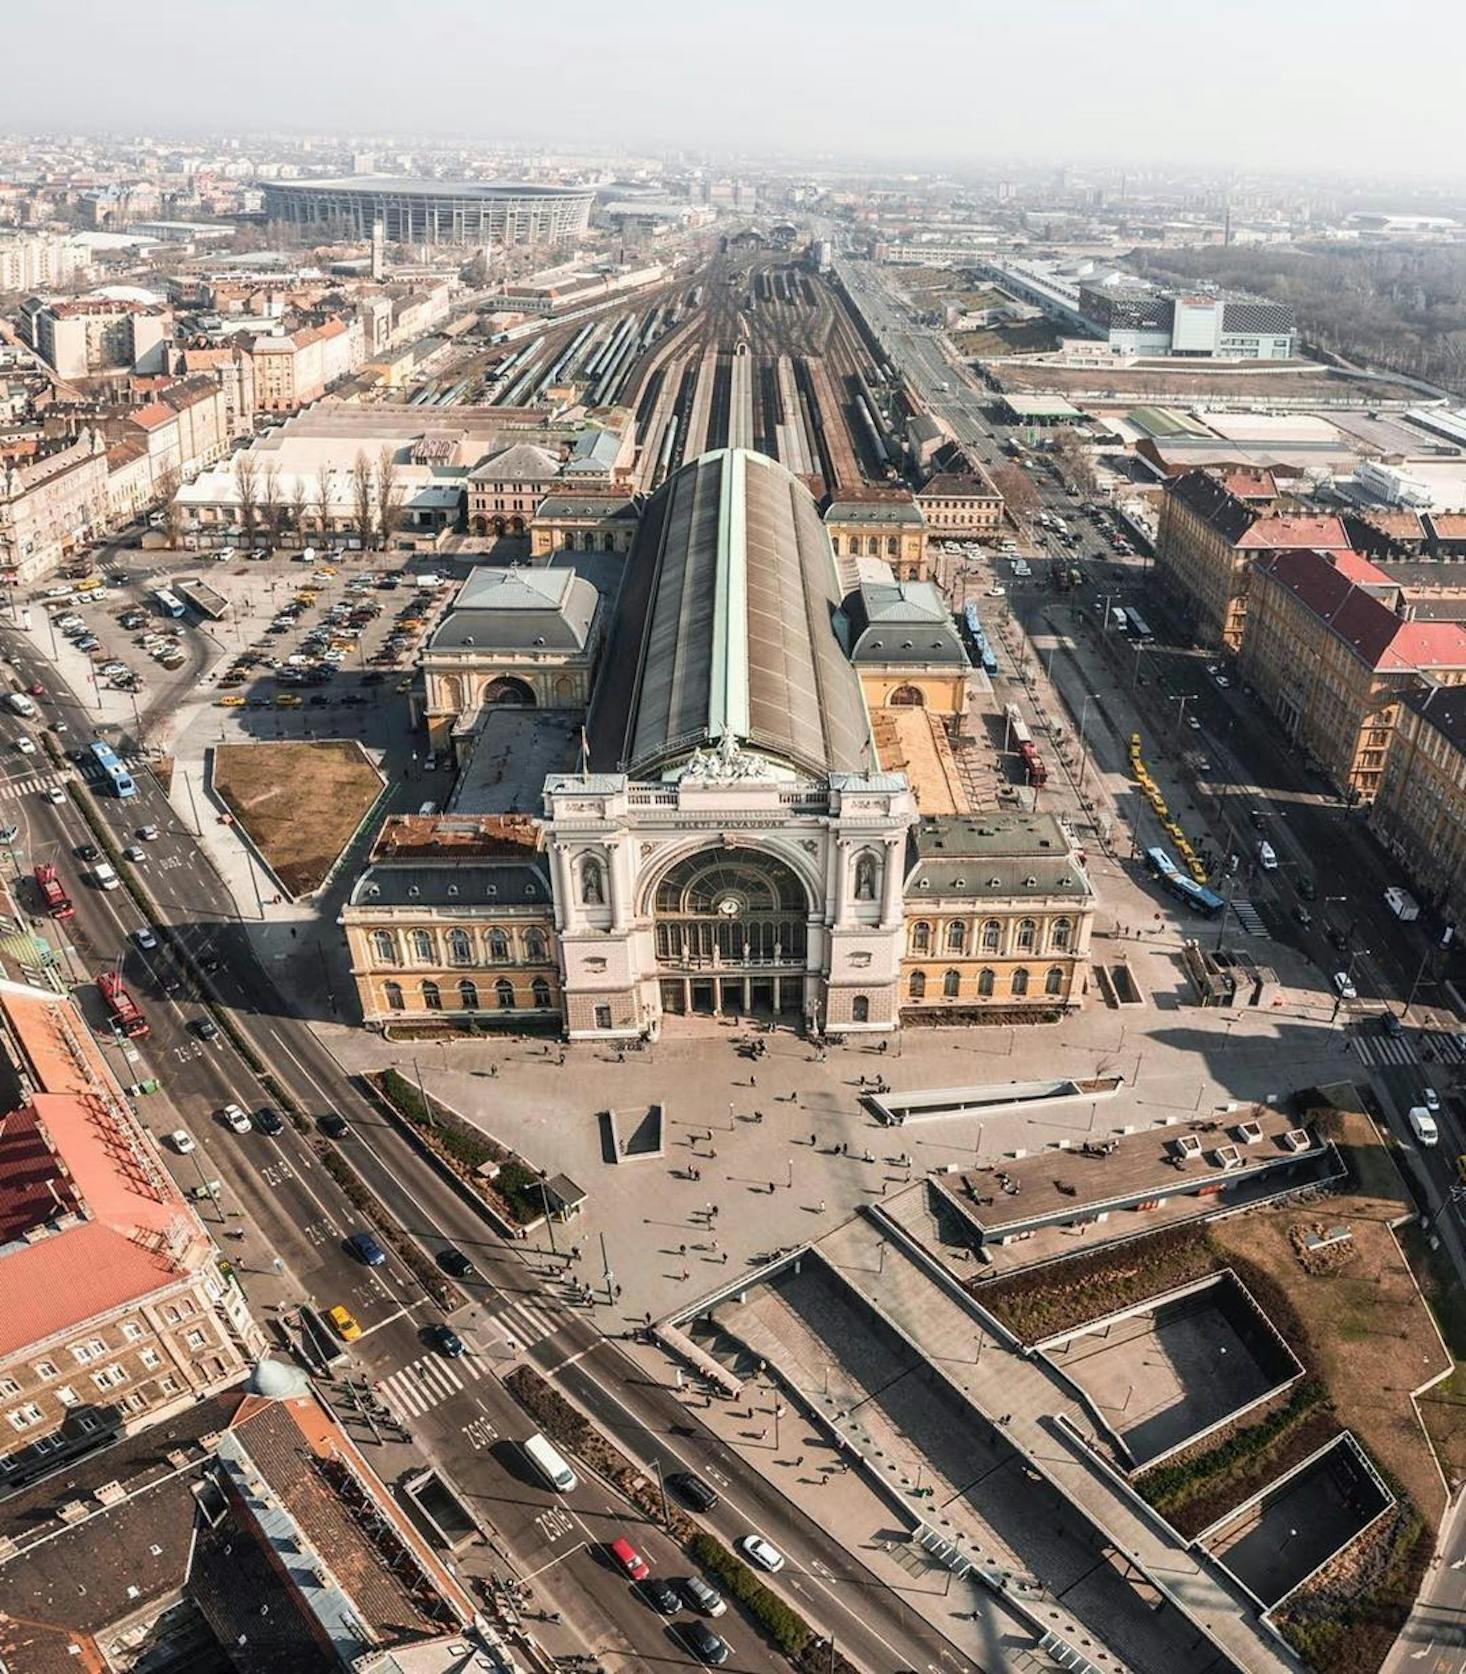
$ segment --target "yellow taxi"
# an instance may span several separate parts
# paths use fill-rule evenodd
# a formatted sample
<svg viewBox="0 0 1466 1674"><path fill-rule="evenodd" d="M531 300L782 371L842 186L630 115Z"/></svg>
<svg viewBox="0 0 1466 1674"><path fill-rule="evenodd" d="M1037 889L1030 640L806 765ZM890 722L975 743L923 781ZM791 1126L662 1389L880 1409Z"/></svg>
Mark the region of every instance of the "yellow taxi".
<svg viewBox="0 0 1466 1674"><path fill-rule="evenodd" d="M309 606L315 604L317 600L317 595L314 591L298 591L294 596L294 601L302 605Z"/></svg>
<svg viewBox="0 0 1466 1674"><path fill-rule="evenodd" d="M1192 860L1188 861L1188 869L1194 882L1204 885L1208 880L1208 874L1206 866L1198 860Z"/></svg>
<svg viewBox="0 0 1466 1674"><path fill-rule="evenodd" d="M234 694L229 694L215 700L215 706L233 708L245 706L246 701L244 697Z"/></svg>
<svg viewBox="0 0 1466 1674"><path fill-rule="evenodd" d="M293 693L282 693L275 696L275 706L281 708L296 708L301 707L303 701L300 696Z"/></svg>
<svg viewBox="0 0 1466 1674"><path fill-rule="evenodd" d="M357 1319L346 1307L338 1305L329 1310L328 1317L333 1327L344 1341L353 1341L361 1337L362 1329Z"/></svg>
<svg viewBox="0 0 1466 1674"><path fill-rule="evenodd" d="M329 578L335 578L338 572L334 568L328 567L318 567L315 572L318 577Z"/></svg>

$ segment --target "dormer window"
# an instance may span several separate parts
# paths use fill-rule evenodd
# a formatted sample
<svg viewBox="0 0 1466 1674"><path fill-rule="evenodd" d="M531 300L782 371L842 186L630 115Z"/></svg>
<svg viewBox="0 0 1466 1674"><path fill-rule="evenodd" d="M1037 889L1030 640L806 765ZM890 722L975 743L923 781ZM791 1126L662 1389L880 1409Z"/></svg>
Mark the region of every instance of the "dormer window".
<svg viewBox="0 0 1466 1674"><path fill-rule="evenodd" d="M446 893L449 898L457 897L459 893L458 885L453 884L447 885Z"/></svg>
<svg viewBox="0 0 1466 1674"><path fill-rule="evenodd" d="M407 890L407 896L414 899L419 897L421 892L419 887L415 885L410 885Z"/></svg>
<svg viewBox="0 0 1466 1674"><path fill-rule="evenodd" d="M1037 887L1037 881L1035 877L1031 876L1024 879L1024 887L1031 889Z"/></svg>

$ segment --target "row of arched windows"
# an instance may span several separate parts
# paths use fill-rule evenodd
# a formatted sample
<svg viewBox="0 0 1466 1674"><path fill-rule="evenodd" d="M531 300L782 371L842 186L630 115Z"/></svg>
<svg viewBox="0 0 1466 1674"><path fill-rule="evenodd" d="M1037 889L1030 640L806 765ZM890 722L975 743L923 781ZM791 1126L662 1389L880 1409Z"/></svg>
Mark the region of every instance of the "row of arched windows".
<svg viewBox="0 0 1466 1674"><path fill-rule="evenodd" d="M1021 998L1030 994L1031 977L1027 967L1018 967L1012 971L1008 991L1011 996ZM941 997L949 999L962 997L962 975L957 969L948 969L941 978ZM1064 969L1055 965L1049 969L1044 978L1043 993L1049 996L1063 995L1064 989ZM990 968L983 968L977 974L976 993L979 998L992 997L996 991L996 972ZM909 980L909 996L917 1001L928 996L928 978L925 972L918 970L912 973Z"/></svg>
<svg viewBox="0 0 1466 1674"><path fill-rule="evenodd" d="M420 1009L439 1012L444 1009L444 998L441 984L426 979L419 986L418 996ZM481 1010L479 987L474 981L466 979L455 985L459 1008L465 1011ZM493 984L494 1009L514 1010L518 1002L513 984L505 978ZM383 995L388 1010L401 1012L406 1010L406 995L402 985L394 980L383 984ZM544 978L537 978L531 985L532 1006L537 1009L548 1009L551 1004L550 984Z"/></svg>
<svg viewBox="0 0 1466 1674"><path fill-rule="evenodd" d="M481 932L455 927L440 933L425 928L405 931L400 942L398 932L387 929L375 929L369 934L373 959L377 965L397 966L406 963L471 966L508 964L519 960L512 933L497 926ZM544 932L536 927L523 930L520 940L523 962L544 964L548 957L548 943Z"/></svg>
<svg viewBox="0 0 1466 1674"><path fill-rule="evenodd" d="M1029 954L1040 951L1041 932L1038 922L1029 916L1014 923L1010 947L1004 948L1004 921L995 918L984 920L978 929L975 950L987 953L1015 952ZM911 928L911 952L918 955L938 951L961 954L969 951L969 924L963 920L952 920L941 928L923 920L916 922ZM1070 951L1073 943L1073 921L1066 917L1058 917L1049 926L1046 946L1041 950L1056 953Z"/></svg>
<svg viewBox="0 0 1466 1674"><path fill-rule="evenodd" d="M867 555L873 557L881 557L881 537L869 536L864 539L856 535L852 535L847 538L847 555L854 556ZM884 538L885 544L885 556L892 558L899 556L900 548L899 537L889 536ZM831 541L832 553L838 557L841 552L841 536L832 534Z"/></svg>

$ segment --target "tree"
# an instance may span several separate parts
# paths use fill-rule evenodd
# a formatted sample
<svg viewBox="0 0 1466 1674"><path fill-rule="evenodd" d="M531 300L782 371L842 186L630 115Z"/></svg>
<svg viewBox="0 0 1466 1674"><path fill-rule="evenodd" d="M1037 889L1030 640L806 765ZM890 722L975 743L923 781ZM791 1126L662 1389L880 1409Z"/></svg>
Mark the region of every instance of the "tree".
<svg viewBox="0 0 1466 1674"><path fill-rule="evenodd" d="M399 480L396 460L391 447L384 446L380 451L376 475L376 505L377 523L381 544L384 550L390 546L392 538L401 523L404 485Z"/></svg>
<svg viewBox="0 0 1466 1674"><path fill-rule="evenodd" d="M239 500L239 520L246 549L253 549L259 521L259 489L257 460L247 448L235 456L234 477Z"/></svg>
<svg viewBox="0 0 1466 1674"><path fill-rule="evenodd" d="M177 463L169 462L160 473L154 487L160 503L161 529L170 548L176 548L179 544L182 521L182 511L176 500L181 484L181 478Z"/></svg>
<svg viewBox="0 0 1466 1674"><path fill-rule="evenodd" d="M1089 454L1073 426L1065 425L1057 428L1053 436L1054 452L1065 482L1076 489L1083 498L1092 499L1097 491L1097 480Z"/></svg>
<svg viewBox="0 0 1466 1674"><path fill-rule="evenodd" d="M329 465L323 463L317 471L314 483L314 495L313 506L319 526L319 534L323 542L329 537L331 525L334 473Z"/></svg>
<svg viewBox="0 0 1466 1674"><path fill-rule="evenodd" d="M278 544L282 536L285 516L285 509L281 495L278 464L271 459L261 471L259 495L263 522L271 542Z"/></svg>
<svg viewBox="0 0 1466 1674"><path fill-rule="evenodd" d="M988 474L1002 496L1009 514L1016 519L1027 519L1039 508L1040 498L1028 474L1014 465L998 463L988 467Z"/></svg>
<svg viewBox="0 0 1466 1674"><path fill-rule="evenodd" d="M364 451L359 450L352 468L352 494L356 529L363 553L369 550L372 544L376 503L376 487L371 464Z"/></svg>
<svg viewBox="0 0 1466 1674"><path fill-rule="evenodd" d="M292 476L289 497L290 523L300 544L305 545L305 525L309 493L305 478L298 473Z"/></svg>

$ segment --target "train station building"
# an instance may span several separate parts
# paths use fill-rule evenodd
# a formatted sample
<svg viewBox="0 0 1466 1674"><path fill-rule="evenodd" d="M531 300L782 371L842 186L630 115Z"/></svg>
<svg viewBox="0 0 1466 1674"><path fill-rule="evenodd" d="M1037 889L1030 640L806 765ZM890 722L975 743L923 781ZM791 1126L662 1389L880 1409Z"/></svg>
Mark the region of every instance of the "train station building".
<svg viewBox="0 0 1466 1674"><path fill-rule="evenodd" d="M502 1022L555 1021L570 1038L652 1039L670 1019L699 1015L780 1017L816 1033L886 1031L927 1006L928 980L913 982L908 957L921 934L931 954L984 949L989 919L1006 923L1002 983L973 969L953 994L944 965L929 982L933 1014L960 1000L1054 1014L1070 1005L1093 902L1072 844L1054 821L1043 868L1032 859L1033 836L997 813L983 832L981 861L1003 854L1010 837L1027 858L1004 865L962 864L935 898L929 880L943 821L917 829L922 809L908 774L882 766L872 712L921 697L938 714L954 708L965 652L928 584L863 579L850 590L811 492L781 464L748 449L723 449L685 464L646 502L629 558L598 555L600 587L566 567L468 582L428 654L440 683L439 727L449 734L460 772L447 807L405 846L389 828L342 914L366 1021L382 1027L458 1008ZM470 843L471 863L455 872L453 833L511 817L531 822L538 859ZM885 633L922 637L925 683L891 678ZM523 1005L525 941L509 923L510 910L530 919L538 985ZM1061 869L1070 881L1049 920L1033 904ZM971 926L950 931L953 889Z"/></svg>

